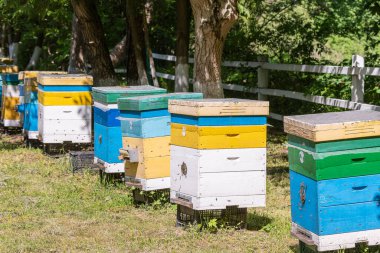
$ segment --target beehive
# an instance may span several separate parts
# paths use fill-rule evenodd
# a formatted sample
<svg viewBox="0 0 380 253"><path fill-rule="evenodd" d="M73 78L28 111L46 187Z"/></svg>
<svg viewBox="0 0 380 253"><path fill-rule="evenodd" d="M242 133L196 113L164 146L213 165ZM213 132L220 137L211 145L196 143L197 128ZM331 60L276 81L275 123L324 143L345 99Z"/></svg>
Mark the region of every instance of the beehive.
<svg viewBox="0 0 380 253"><path fill-rule="evenodd" d="M364 242L373 245L380 243L380 221L379 217L380 187L380 112L370 111L347 111L349 112L329 113L284 117L284 129L288 134L291 195L292 227L292 234L305 243L315 246L318 251L324 251L355 247L355 243Z"/></svg>
<svg viewBox="0 0 380 253"><path fill-rule="evenodd" d="M39 139L45 144L81 143L91 143L92 139L92 112L91 107L92 103L91 90L93 81L91 76L76 74L39 74L37 78L38 86L38 127Z"/></svg>
<svg viewBox="0 0 380 253"><path fill-rule="evenodd" d="M121 97L129 97L155 94L166 93L166 89L157 88L147 85L145 86L135 86L101 87L93 88L94 108L94 141L95 163L103 165L105 173L124 173L124 161L119 159L119 149L122 148L122 136L120 122L118 118L120 114L119 110L117 107L117 99Z"/></svg>
<svg viewBox="0 0 380 253"><path fill-rule="evenodd" d="M171 99L198 99L204 96L200 93L172 93L170 94L156 95L131 98L122 98L118 99L118 107L120 110L120 118L123 137L123 149L121 149L121 153L125 160L125 172L127 184L134 186L138 185L143 191L157 190L170 188L170 155L169 151L170 135L170 115L168 111L168 101Z"/></svg>
<svg viewBox="0 0 380 253"><path fill-rule="evenodd" d="M171 139L171 159L170 164L171 186L171 201L180 205L187 206L195 210L201 210L224 209L229 206L236 206L240 208L255 207L265 207L266 191L266 117L269 112L269 102L238 99L205 99L203 100L170 100L169 109L172 118Z"/></svg>
<svg viewBox="0 0 380 253"><path fill-rule="evenodd" d="M22 106L18 109L23 113L23 132L26 140L37 140L38 138L38 85L37 78L38 74L67 74L66 72L62 72L56 71L57 72L49 71L24 71L19 73L19 77L20 83L23 83L24 102Z"/></svg>
<svg viewBox="0 0 380 253"><path fill-rule="evenodd" d="M2 122L4 127L21 127L21 121L20 114L17 110L17 107L20 103L20 90L18 77L18 73L9 73L5 74L2 74L2 83L3 81L2 90ZM3 71L7 71L7 69Z"/></svg>

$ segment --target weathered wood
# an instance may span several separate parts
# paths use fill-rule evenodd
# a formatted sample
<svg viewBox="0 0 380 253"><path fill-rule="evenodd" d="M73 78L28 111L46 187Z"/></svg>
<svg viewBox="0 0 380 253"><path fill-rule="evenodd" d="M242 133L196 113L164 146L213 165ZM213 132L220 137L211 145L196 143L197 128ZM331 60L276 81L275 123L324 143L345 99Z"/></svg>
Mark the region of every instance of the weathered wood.
<svg viewBox="0 0 380 253"><path fill-rule="evenodd" d="M284 117L284 132L307 139L316 142L339 140L380 136L380 112L370 111L350 111L346 112L327 113L292 116Z"/></svg>
<svg viewBox="0 0 380 253"><path fill-rule="evenodd" d="M91 85L93 84L93 80L92 76L81 74L69 74L65 75L59 74L46 74L42 72L42 73L39 74L37 78L37 82L42 85Z"/></svg>
<svg viewBox="0 0 380 253"><path fill-rule="evenodd" d="M252 115L269 115L269 102L265 101L261 101L242 99L204 99L202 100L169 100L169 111L174 114L180 114L194 116L213 116Z"/></svg>
<svg viewBox="0 0 380 253"><path fill-rule="evenodd" d="M92 105L92 97L90 92L42 92L40 89L38 95L38 100L42 105L47 106L62 106L66 105L73 106Z"/></svg>
<svg viewBox="0 0 380 253"><path fill-rule="evenodd" d="M258 68L257 70L258 78L257 87L262 89L263 88L268 88L269 84L269 71L265 69L261 68ZM263 94L259 91L258 96L258 100L266 101L268 100L267 96ZM268 62L268 58L264 56L259 56L261 57L258 57L259 62Z"/></svg>

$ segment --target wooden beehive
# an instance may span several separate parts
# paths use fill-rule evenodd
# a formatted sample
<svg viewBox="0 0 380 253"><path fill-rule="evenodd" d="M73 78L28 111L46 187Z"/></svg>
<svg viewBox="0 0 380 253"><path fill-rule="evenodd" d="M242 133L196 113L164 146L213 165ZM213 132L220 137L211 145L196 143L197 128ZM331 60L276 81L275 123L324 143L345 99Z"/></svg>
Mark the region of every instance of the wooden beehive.
<svg viewBox="0 0 380 253"><path fill-rule="evenodd" d="M370 111L349 111L347 112L316 114L285 117L284 122L284 129L288 133L291 198L292 224L292 233L302 241L316 246L321 251L355 247L356 243L366 241L371 245L380 243L380 222L377 213L380 202L379 184L380 174L380 112Z"/></svg>
<svg viewBox="0 0 380 253"><path fill-rule="evenodd" d="M168 107L172 117L171 142L171 202L197 210L224 209L229 206L236 206L240 208L265 206L266 192L266 119L269 107L268 102L236 99L204 99L206 100L179 101L171 100Z"/></svg>

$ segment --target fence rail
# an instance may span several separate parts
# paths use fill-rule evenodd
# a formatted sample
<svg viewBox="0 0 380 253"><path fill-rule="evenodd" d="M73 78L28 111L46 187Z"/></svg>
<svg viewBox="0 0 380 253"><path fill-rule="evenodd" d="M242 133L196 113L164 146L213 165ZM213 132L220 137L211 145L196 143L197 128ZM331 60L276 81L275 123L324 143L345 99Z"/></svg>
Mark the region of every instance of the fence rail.
<svg viewBox="0 0 380 253"><path fill-rule="evenodd" d="M352 58L352 67L342 66L330 66L308 65L284 64L280 64L268 63L265 58L261 59L257 62L243 61L224 61L221 66L239 68L256 68L258 73L258 79L257 88L251 88L235 84L222 84L225 90L237 91L253 93L257 93L260 100L266 100L268 96L284 97L319 104L353 110L371 110L380 111L380 106L363 103L364 93L364 79L366 75L371 76L380 76L380 68L376 67L364 67L364 58L355 54ZM351 100L346 100L334 98L329 98L322 96L309 95L299 92L269 88L269 70L276 71L285 71L326 74L343 75L352 75ZM153 57L158 60L170 61L175 62L177 57L170 55L166 55L153 53ZM157 76L169 80L175 80L175 76L170 74L157 72ZM271 113L270 117L278 120L282 120L282 115ZM190 58L188 63L193 63L194 59Z"/></svg>

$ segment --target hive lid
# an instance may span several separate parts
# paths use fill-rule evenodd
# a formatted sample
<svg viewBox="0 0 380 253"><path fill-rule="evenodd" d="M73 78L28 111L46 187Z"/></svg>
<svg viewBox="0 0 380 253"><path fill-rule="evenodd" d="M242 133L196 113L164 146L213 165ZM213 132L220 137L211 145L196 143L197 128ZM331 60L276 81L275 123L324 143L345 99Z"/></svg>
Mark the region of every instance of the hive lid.
<svg viewBox="0 0 380 253"><path fill-rule="evenodd" d="M37 80L39 84L44 85L93 85L93 77L88 75L82 74L65 74L67 75L59 74L50 74L40 73L42 74L38 74Z"/></svg>
<svg viewBox="0 0 380 253"><path fill-rule="evenodd" d="M156 87L148 85L144 85L142 86L123 86L101 87L97 87L93 88L93 96L95 101L107 104L116 104L118 99L122 97L133 97L140 96L166 93L166 89Z"/></svg>
<svg viewBox="0 0 380 253"><path fill-rule="evenodd" d="M184 100L169 100L169 109L170 113L174 114L178 114L194 116L228 116L251 115L269 115L269 101L262 101L243 99L228 98L226 99L206 99Z"/></svg>
<svg viewBox="0 0 380 253"><path fill-rule="evenodd" d="M284 117L284 129L286 133L290 134L316 142L330 141L339 140L380 136L380 112L372 111L348 111L344 112L327 113L290 116Z"/></svg>
<svg viewBox="0 0 380 253"><path fill-rule="evenodd" d="M118 106L119 110L138 111L142 111L160 109L168 109L168 101L171 99L199 99L203 98L203 93L197 93L183 92L181 93L175 93L155 95L142 96L138 97L124 98L118 98Z"/></svg>
<svg viewBox="0 0 380 253"><path fill-rule="evenodd" d="M9 58L2 57L1 59L0 57L0 63L3 64L13 64L13 59Z"/></svg>
<svg viewBox="0 0 380 253"><path fill-rule="evenodd" d="M17 73L18 71L18 66L14 65L0 65L0 72L3 73Z"/></svg>
<svg viewBox="0 0 380 253"><path fill-rule="evenodd" d="M115 86L101 87L97 87L93 88L93 92L97 92L107 94L111 94L120 93L124 94L131 93L142 93L146 92L146 91L159 93L166 92L166 89L158 88L153 86L147 85L143 85L141 86Z"/></svg>
<svg viewBox="0 0 380 253"><path fill-rule="evenodd" d="M61 71L23 71L24 78L37 78L38 74L53 74L58 75L67 74L67 72Z"/></svg>

